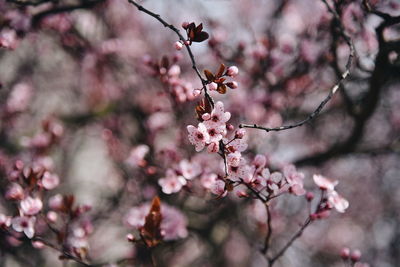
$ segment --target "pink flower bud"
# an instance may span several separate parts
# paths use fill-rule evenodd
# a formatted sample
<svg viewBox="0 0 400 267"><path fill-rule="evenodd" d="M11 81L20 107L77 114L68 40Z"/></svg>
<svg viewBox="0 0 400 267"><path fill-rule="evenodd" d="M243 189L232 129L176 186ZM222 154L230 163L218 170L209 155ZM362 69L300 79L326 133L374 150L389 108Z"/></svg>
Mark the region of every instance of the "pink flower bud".
<svg viewBox="0 0 400 267"><path fill-rule="evenodd" d="M318 219L318 215L315 213L314 213L310 215L310 219L313 220L314 220Z"/></svg>
<svg viewBox="0 0 400 267"><path fill-rule="evenodd" d="M46 216L49 221L53 223L57 221L58 215L57 213L53 211L49 211Z"/></svg>
<svg viewBox="0 0 400 267"><path fill-rule="evenodd" d="M350 255L350 249L346 247L344 249L343 247L340 253L341 258L344 260L345 260L349 259Z"/></svg>
<svg viewBox="0 0 400 267"><path fill-rule="evenodd" d="M193 92L193 96L196 97L200 95L201 93L201 89L194 89Z"/></svg>
<svg viewBox="0 0 400 267"><path fill-rule="evenodd" d="M15 169L18 170L22 170L24 166L24 165L23 161L19 160L18 159L15 163Z"/></svg>
<svg viewBox="0 0 400 267"><path fill-rule="evenodd" d="M239 72L238 68L236 66L232 66L228 68L226 72L226 76L227 75L231 77L235 77Z"/></svg>
<svg viewBox="0 0 400 267"><path fill-rule="evenodd" d="M37 249L42 249L44 247L44 243L40 241L32 241L32 246Z"/></svg>
<svg viewBox="0 0 400 267"><path fill-rule="evenodd" d="M183 45L180 41L176 41L178 42L175 42L174 47L175 45L175 49L179 51L180 50L182 49Z"/></svg>
<svg viewBox="0 0 400 267"><path fill-rule="evenodd" d="M205 121L209 120L211 117L212 116L208 113L204 113L202 116L202 119Z"/></svg>
<svg viewBox="0 0 400 267"><path fill-rule="evenodd" d="M235 138L240 139L242 139L244 136L246 132L246 130L244 129L238 129L235 134Z"/></svg>
<svg viewBox="0 0 400 267"><path fill-rule="evenodd" d="M127 233L126 238L129 242L134 242L135 240L135 236L134 238L133 234L128 234Z"/></svg>
<svg viewBox="0 0 400 267"><path fill-rule="evenodd" d="M218 143L212 142L214 143L210 143L207 148L207 151L210 153L217 153L219 151L219 147Z"/></svg>
<svg viewBox="0 0 400 267"><path fill-rule="evenodd" d="M64 204L63 200L63 196L60 194L58 194L51 197L50 198L48 202L50 208L54 210L58 210L62 209L62 208Z"/></svg>
<svg viewBox="0 0 400 267"><path fill-rule="evenodd" d="M307 192L306 195L307 202L308 200L309 202L313 200L314 196L315 195L311 192Z"/></svg>
<svg viewBox="0 0 400 267"><path fill-rule="evenodd" d="M218 86L218 84L214 82L212 82L207 86L208 88L208 90L213 91L217 90Z"/></svg>
<svg viewBox="0 0 400 267"><path fill-rule="evenodd" d="M234 130L234 126L232 124L228 123L226 125L227 130L230 131Z"/></svg>
<svg viewBox="0 0 400 267"><path fill-rule="evenodd" d="M189 24L190 23L186 21L181 24L182 28L187 29Z"/></svg>
<svg viewBox="0 0 400 267"><path fill-rule="evenodd" d="M351 260L355 262L359 261L361 257L361 253L360 250L357 249L353 251L350 256Z"/></svg>

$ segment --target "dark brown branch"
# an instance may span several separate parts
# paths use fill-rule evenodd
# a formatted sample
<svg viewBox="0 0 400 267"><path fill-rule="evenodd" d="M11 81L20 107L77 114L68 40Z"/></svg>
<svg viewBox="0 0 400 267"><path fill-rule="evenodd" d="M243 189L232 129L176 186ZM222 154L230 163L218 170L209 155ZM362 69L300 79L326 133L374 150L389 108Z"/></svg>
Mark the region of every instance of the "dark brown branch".
<svg viewBox="0 0 400 267"><path fill-rule="evenodd" d="M32 19L32 25L38 25L38 24L44 17L61 13L73 11L73 10L91 8L100 3L104 2L106 0L83 0L80 4L74 5L61 6L56 8L49 9L38 13L33 16Z"/></svg>
<svg viewBox="0 0 400 267"><path fill-rule="evenodd" d="M184 36L180 33L179 29L177 29L174 25L170 24L163 19L160 15L153 12L145 8L141 5L132 0L128 0L128 2L135 6L138 10L145 13L159 21L163 26L172 30L179 38L184 44L186 48L190 58L192 65L192 67L196 73L202 84L202 89L204 90L205 96L210 102L214 107L214 102L212 97L209 94L206 87L207 83L207 80L203 78L197 66L194 56L190 47L190 45L186 44Z"/></svg>
<svg viewBox="0 0 400 267"><path fill-rule="evenodd" d="M37 1L23 0L6 0L7 2L22 6L39 6L39 5L51 2L54 2L54 0L41 0Z"/></svg>
<svg viewBox="0 0 400 267"><path fill-rule="evenodd" d="M309 216L305 221L300 228L292 237L280 251L273 257L268 260L269 262L269 266L272 267L276 260L280 258L292 244L295 240L296 240L301 236L303 232L306 228L308 226L312 223L312 221Z"/></svg>
<svg viewBox="0 0 400 267"><path fill-rule="evenodd" d="M324 3L326 3L328 9L333 15L342 36L349 48L349 55L345 66L345 70L342 74L338 82L331 88L329 93L326 97L310 115L305 119L294 124L277 127L273 128L269 128L255 124L240 124L239 127L242 128L253 128L263 130L267 132L274 131L279 131L291 129L301 126L305 124L313 119L318 116L324 107L331 99L337 91L344 81L350 74L350 69L352 65L353 59L355 56L355 49L353 43L351 39L345 30L338 15L335 10L334 10L323 0Z"/></svg>

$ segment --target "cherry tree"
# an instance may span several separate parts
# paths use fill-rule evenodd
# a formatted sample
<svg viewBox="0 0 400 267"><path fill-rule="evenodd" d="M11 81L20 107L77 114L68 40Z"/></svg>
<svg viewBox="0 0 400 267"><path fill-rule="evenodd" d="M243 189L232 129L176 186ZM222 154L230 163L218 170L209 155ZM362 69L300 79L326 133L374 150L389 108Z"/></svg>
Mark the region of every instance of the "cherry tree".
<svg viewBox="0 0 400 267"><path fill-rule="evenodd" d="M399 77L400 5L395 1L341 0L215 1L62 0L0 0L0 171L1 175L0 220L0 261L6 266L361 266L395 266L399 261L398 196L400 110Z"/></svg>

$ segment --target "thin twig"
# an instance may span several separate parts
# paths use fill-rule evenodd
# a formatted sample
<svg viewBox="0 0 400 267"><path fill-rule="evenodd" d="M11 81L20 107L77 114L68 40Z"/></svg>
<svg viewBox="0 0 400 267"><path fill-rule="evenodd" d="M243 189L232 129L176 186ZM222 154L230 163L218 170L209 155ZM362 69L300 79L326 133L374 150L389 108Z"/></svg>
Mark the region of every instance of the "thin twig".
<svg viewBox="0 0 400 267"><path fill-rule="evenodd" d="M344 81L350 74L350 69L352 65L353 59L355 56L355 49L352 41L342 24L340 18L335 10L330 7L325 0L321 0L326 4L329 11L333 15L335 20L337 20L339 29L342 36L349 48L350 52L345 66L345 70L342 74L338 82L331 88L329 93L326 97L310 115L306 118L294 124L277 127L273 128L269 128L255 124L240 124L239 127L242 128L251 128L263 130L267 132L274 131L279 131L291 129L301 126L305 124L313 119L318 116L324 107L331 99L337 91Z"/></svg>
<svg viewBox="0 0 400 267"><path fill-rule="evenodd" d="M181 34L179 29L178 29L173 25L165 21L160 15L153 12L143 7L143 6L132 0L128 0L128 2L135 6L138 10L147 14L159 21L163 26L168 28L175 32L176 34L183 43L185 46L189 55L192 65L192 67L196 73L201 82L202 86L202 88L204 91L205 96L210 102L213 107L214 105L214 101L212 97L208 93L206 85L207 85L207 80L203 78L197 66L194 56L190 47L185 41L186 41L183 35Z"/></svg>
<svg viewBox="0 0 400 267"><path fill-rule="evenodd" d="M267 230L268 230L267 234L265 238L264 248L262 249L262 253L265 254L268 252L270 242L272 235L272 220L270 208L268 203L265 203L265 205L267 213Z"/></svg>
<svg viewBox="0 0 400 267"><path fill-rule="evenodd" d="M309 216L305 221L300 228L292 237L280 251L273 257L268 260L269 262L269 266L271 267L276 261L276 260L280 258L292 244L293 242L301 236L306 227L310 225L312 221Z"/></svg>

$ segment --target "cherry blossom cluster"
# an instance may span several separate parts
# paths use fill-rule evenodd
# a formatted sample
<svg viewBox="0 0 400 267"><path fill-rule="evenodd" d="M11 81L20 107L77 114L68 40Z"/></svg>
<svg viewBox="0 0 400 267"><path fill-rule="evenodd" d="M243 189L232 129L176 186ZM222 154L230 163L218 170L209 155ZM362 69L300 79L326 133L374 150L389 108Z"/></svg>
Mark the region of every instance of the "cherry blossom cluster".
<svg viewBox="0 0 400 267"><path fill-rule="evenodd" d="M78 256L83 257L88 245L87 240L89 234L93 231L90 220L86 219L84 215L91 207L84 205L74 207L74 196L63 196L59 194L54 195L47 199L46 196L48 192L58 187L60 180L58 175L53 171L50 163L42 158L30 164L25 164L22 160L17 160L14 165L8 176L9 184L5 192L5 198L15 203L17 208L17 215L11 216L0 214L0 226L10 232L11 235L9 240L12 244L19 245L15 238L20 238L19 233L24 233L27 238L31 239L35 237L37 232L41 235L46 232L46 228L50 229L58 235L58 241L64 245L66 249ZM39 248L44 246L40 241L34 241L34 246Z"/></svg>
<svg viewBox="0 0 400 267"><path fill-rule="evenodd" d="M31 166L27 166L21 161L19 160L15 162L13 170L10 173L8 177L10 183L5 193L5 198L16 203L18 207L18 215L11 218L4 215L2 215L3 220L2 224L6 226L12 225L13 229L18 232L24 232L28 238L32 238L35 233L35 224L37 220L37 217L43 208L43 204L42 197L43 191L47 191L56 188L59 184L59 179L58 175L47 170L39 162Z"/></svg>
<svg viewBox="0 0 400 267"><path fill-rule="evenodd" d="M346 264L350 262L351 266L358 267L369 267L371 266L367 263L363 262L360 261L362 255L360 250L356 249L352 251L349 248L345 247L340 251L340 255L343 260Z"/></svg>
<svg viewBox="0 0 400 267"><path fill-rule="evenodd" d="M192 101L195 97L192 84L184 80L180 77L181 73L181 69L177 62L180 56L174 56L171 61L165 56L164 56L159 63L148 56L144 57L144 62L149 69L152 75L158 77L165 87L167 93L171 95L176 101L180 103L188 101Z"/></svg>

